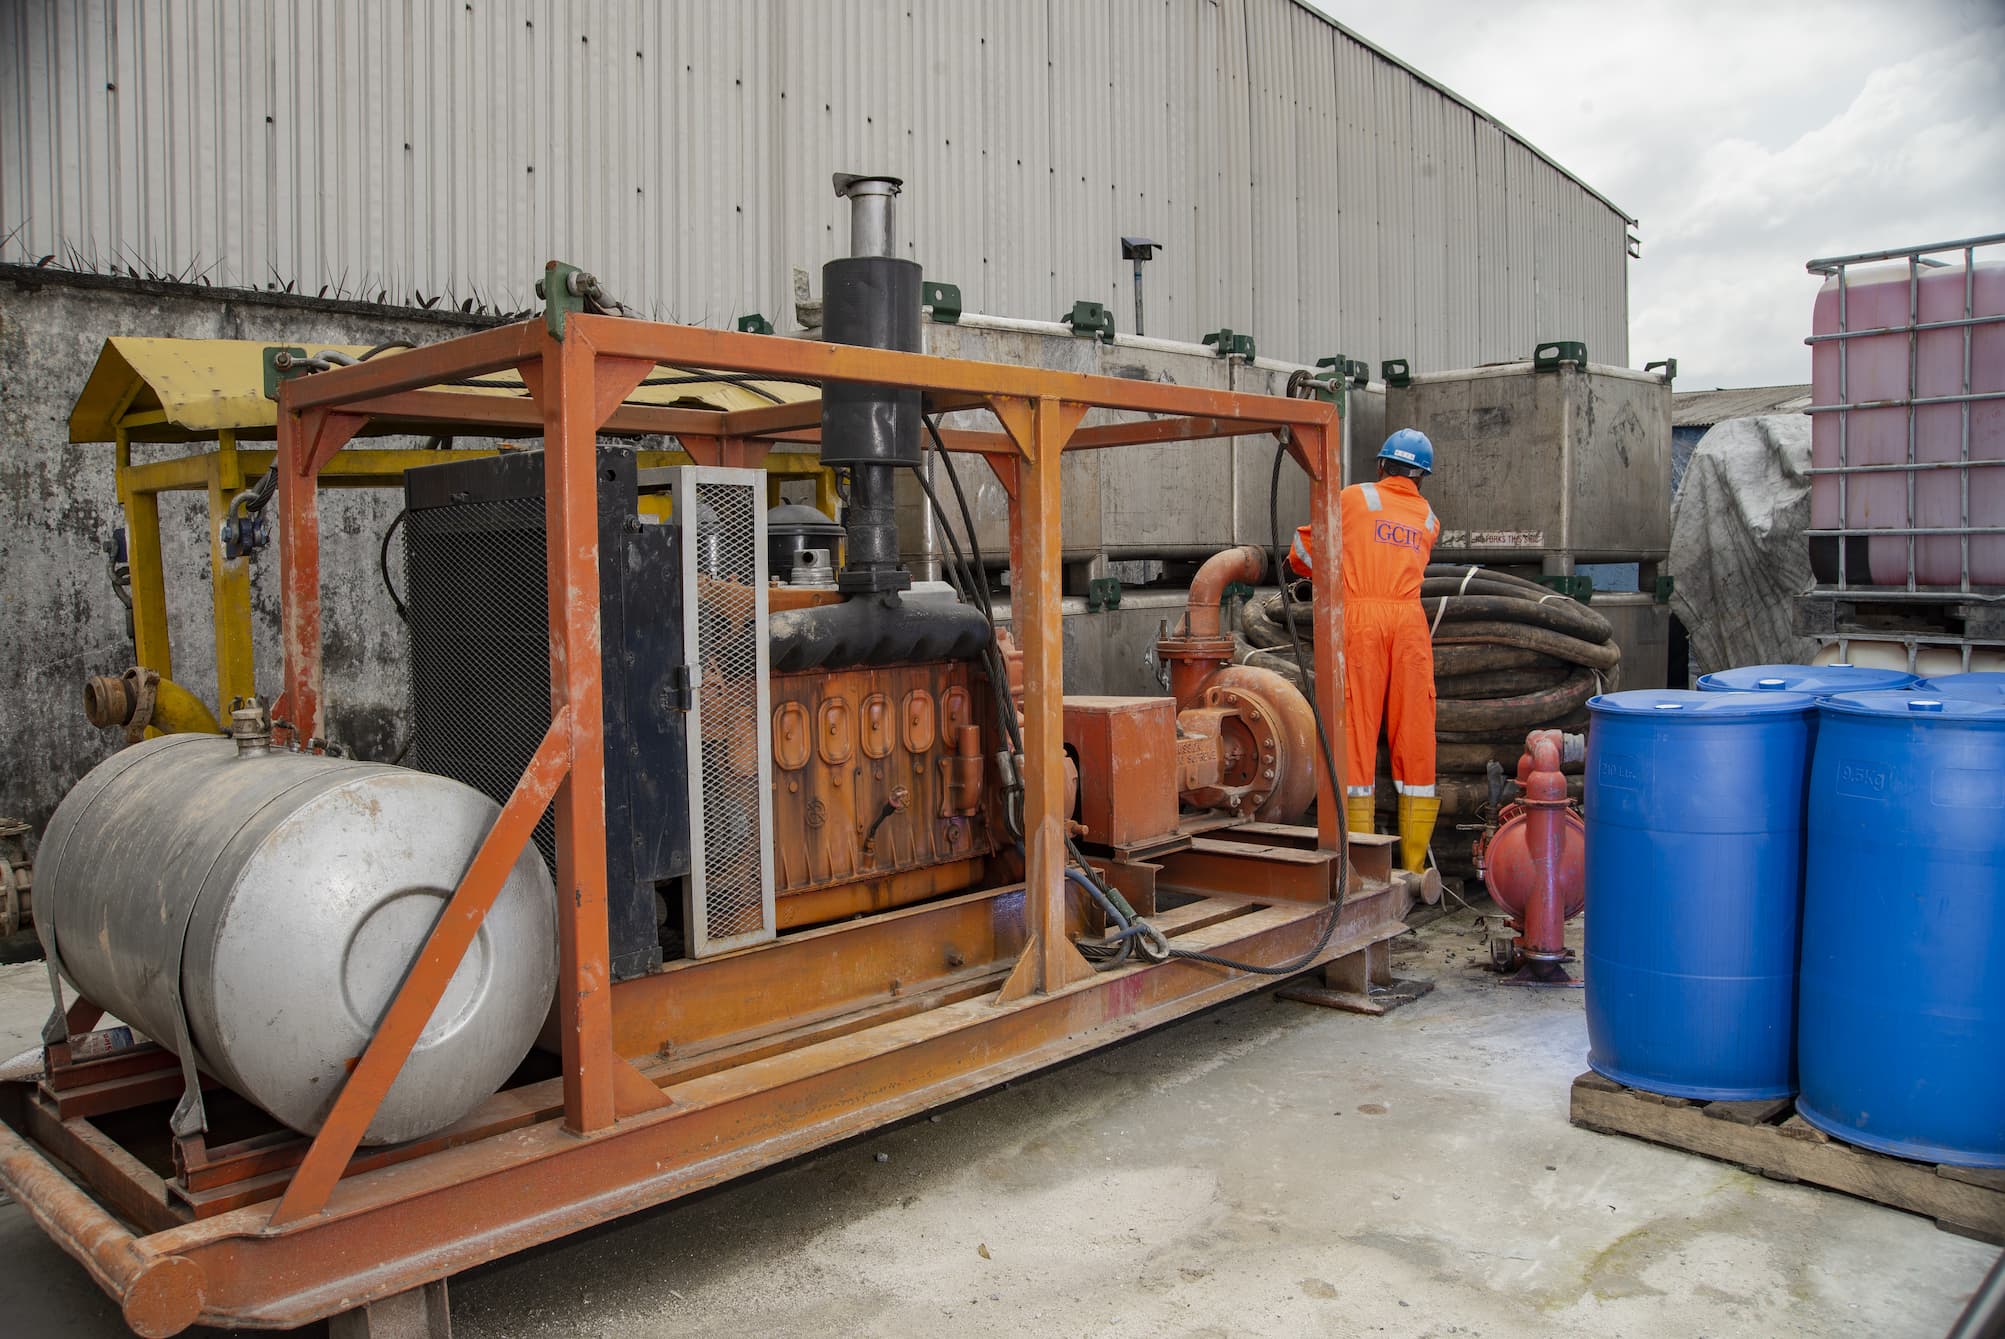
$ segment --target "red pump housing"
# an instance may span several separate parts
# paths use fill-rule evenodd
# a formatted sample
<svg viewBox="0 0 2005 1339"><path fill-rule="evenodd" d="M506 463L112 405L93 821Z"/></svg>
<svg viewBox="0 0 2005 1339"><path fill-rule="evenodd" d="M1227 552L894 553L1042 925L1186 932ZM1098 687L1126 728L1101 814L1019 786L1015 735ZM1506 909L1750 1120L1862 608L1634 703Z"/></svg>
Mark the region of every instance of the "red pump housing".
<svg viewBox="0 0 2005 1339"><path fill-rule="evenodd" d="M1580 756L1584 737L1543 729L1528 734L1517 772L1522 797L1500 814L1501 823L1483 851L1485 883L1493 899L1509 914L1518 933L1515 947L1523 965L1514 980L1526 983L1561 985L1574 983L1562 964L1571 955L1564 942L1565 923L1582 912L1585 901L1585 829L1581 815L1568 796L1563 761Z"/></svg>

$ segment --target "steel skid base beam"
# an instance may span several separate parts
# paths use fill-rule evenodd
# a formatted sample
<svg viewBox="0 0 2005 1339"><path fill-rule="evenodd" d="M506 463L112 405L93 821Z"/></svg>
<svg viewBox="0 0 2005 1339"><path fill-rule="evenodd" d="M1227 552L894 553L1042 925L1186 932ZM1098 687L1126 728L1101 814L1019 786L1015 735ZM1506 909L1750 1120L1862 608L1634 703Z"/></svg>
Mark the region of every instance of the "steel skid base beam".
<svg viewBox="0 0 2005 1339"><path fill-rule="evenodd" d="M728 1180L992 1087L1273 984L1270 978L1174 959L1101 973L1059 990L1002 1003L996 991L682 1082L662 1090L669 1102L581 1138L556 1114L531 1126L341 1180L322 1211L278 1225L266 1206L254 1206L138 1237L75 1188L49 1158L9 1128L0 1127L0 1181L122 1307L139 1334L170 1335L191 1324L285 1329L381 1302L479 1264ZM1329 907L1196 903L1161 917L1175 946L1257 963L1284 963L1302 957L1320 938ZM1349 900L1314 966L1357 955L1403 931L1404 894L1387 884Z"/></svg>
<svg viewBox="0 0 2005 1339"><path fill-rule="evenodd" d="M87 1093L30 1120L20 1094L0 1084L0 1181L118 1304L137 1333L167 1336L195 1322L278 1329L368 1308L473 1266L779 1162L1264 987L1274 978L1175 958L1096 974L1074 945L1074 902L1066 881L1060 606L1062 453L1119 444L1141 429L1078 429L1092 407L1180 419L1147 433L1276 433L1308 475L1315 551L1339 563L1340 424L1336 405L588 315L553 261L544 317L282 382L276 432L284 694L273 712L296 747L322 747L321 471L388 409L414 415L438 389L494 372L519 372L545 443L551 728L296 1167L267 1148L226 1149L232 1167L260 1166L278 1203L251 1202L137 1236L104 1203L157 1223L194 1205L193 1184L175 1201L89 1126ZM943 404L985 404L1003 431L947 446L984 455L1009 494L1014 628L1026 668L1022 758L1025 871L1011 915L980 917L954 906L917 909L936 929L963 915L981 953L940 952L924 1005L882 1000L832 1018L909 950L890 943L801 993L745 997L735 1019L696 998L697 974L664 972L616 1008L608 947L596 468L596 436L640 410L628 400L649 369L667 363L789 379L909 387ZM519 1109L461 1141L358 1156L356 1147L476 933L497 885L547 808L557 829L559 1078L494 1098ZM1181 870L1204 899L1155 918L1176 945L1244 962L1309 968L1364 952L1404 929L1405 884L1368 882L1359 849L1346 843L1333 767L1319 768L1317 828L1268 831L1243 855L1194 839ZM1328 582L1313 601L1317 697L1333 757L1344 756L1339 585ZM762 454L757 432L809 419L794 408L720 425L718 459ZM1360 876L1334 925L1328 894L1347 851ZM100 1197L83 1194L47 1149L60 1148ZM666 1054L680 1025L700 1041L697 1055ZM1235 863L1259 891L1229 898Z"/></svg>

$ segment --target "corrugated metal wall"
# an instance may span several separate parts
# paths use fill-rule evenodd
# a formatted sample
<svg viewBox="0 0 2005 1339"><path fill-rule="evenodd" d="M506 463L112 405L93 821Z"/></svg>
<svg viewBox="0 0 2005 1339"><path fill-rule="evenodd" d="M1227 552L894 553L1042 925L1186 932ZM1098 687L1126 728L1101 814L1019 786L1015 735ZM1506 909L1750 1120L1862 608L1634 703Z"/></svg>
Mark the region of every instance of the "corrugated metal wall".
<svg viewBox="0 0 2005 1339"><path fill-rule="evenodd" d="M904 234L932 276L960 283L971 311L1055 318L1077 297L1110 302L1123 330L1133 323L1129 276L1116 239L1143 233L1165 246L1148 271L1149 333L1188 340L1224 324L1256 334L1262 354L1307 359L1335 352L1439 368L1526 355L1537 339L1584 338L1597 361L1627 361L1625 218L1503 129L1292 0L491 0L274 5L265 0L0 0L0 239L0 259L26 259L377 299L525 308L544 260L556 255L592 269L631 304L661 317L718 325L755 309L790 327L792 268L815 269L847 244L842 208L827 186L832 169L897 173L909 179Z"/></svg>

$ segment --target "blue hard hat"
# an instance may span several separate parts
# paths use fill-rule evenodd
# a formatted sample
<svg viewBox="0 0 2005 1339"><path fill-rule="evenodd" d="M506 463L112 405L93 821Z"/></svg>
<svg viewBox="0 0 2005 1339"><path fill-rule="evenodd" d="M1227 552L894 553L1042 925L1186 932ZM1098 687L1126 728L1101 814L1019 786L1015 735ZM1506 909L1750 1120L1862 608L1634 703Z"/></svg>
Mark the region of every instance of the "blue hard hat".
<svg viewBox="0 0 2005 1339"><path fill-rule="evenodd" d="M1433 472L1434 450L1430 439L1422 432L1411 428L1397 430L1389 436L1376 457L1382 460L1389 460L1417 467L1425 473Z"/></svg>

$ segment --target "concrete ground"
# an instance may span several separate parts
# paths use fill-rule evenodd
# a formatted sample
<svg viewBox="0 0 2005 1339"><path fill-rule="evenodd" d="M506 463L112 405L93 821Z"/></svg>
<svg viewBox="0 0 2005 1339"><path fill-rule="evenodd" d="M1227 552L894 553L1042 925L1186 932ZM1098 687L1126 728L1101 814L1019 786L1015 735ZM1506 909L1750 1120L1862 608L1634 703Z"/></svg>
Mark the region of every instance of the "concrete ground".
<svg viewBox="0 0 2005 1339"><path fill-rule="evenodd" d="M1568 1082L1585 1067L1581 993L1506 989L1472 965L1484 950L1466 912L1401 941L1396 968L1440 983L1428 998L1376 1021L1256 996L1049 1073L767 1174L463 1276L451 1283L455 1333L463 1339L848 1334L898 1336L1053 1334L1111 1336L1353 1335L1535 1337L1942 1336L1997 1251L1939 1231L1927 1220L1811 1187L1777 1184L1720 1163L1567 1124ZM12 1204L0 1210L0 1332L29 1336L123 1335L114 1309ZM0 971L0 1051L28 1044L45 1007L39 965Z"/></svg>

